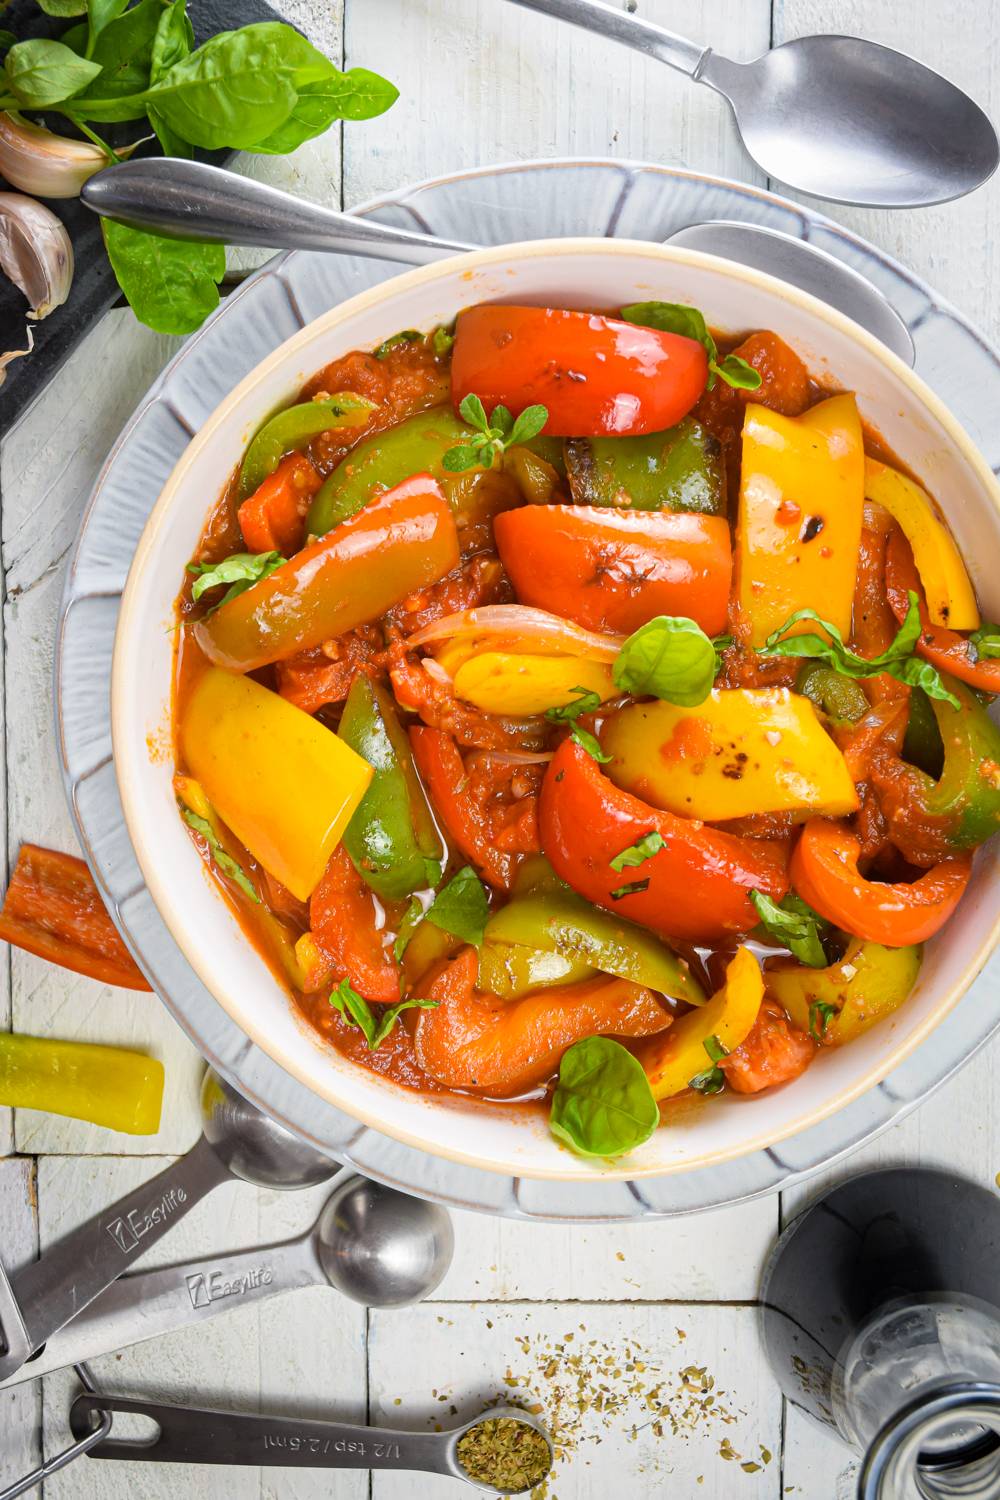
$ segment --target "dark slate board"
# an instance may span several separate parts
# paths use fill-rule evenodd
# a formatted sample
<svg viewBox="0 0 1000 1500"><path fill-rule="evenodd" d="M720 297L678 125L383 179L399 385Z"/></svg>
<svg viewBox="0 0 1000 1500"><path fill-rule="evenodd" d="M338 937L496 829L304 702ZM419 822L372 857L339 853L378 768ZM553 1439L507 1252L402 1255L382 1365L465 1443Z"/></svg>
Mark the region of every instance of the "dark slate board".
<svg viewBox="0 0 1000 1500"><path fill-rule="evenodd" d="M0 436L43 387L98 318L120 298L119 290L103 248L98 218L77 199L48 201L69 232L74 246L75 274L68 302L40 322L34 324L34 353L7 366L7 378L0 387ZM194 0L189 9L198 44L216 33L253 22L283 19L265 0ZM36 36L57 37L75 22L47 17L33 0L15 0L2 14L2 24L20 39ZM26 302L21 292L4 276L0 274L0 348L24 347ZM145 132L145 121L123 126L105 127L107 138L115 147ZM36 114L30 117L65 135L71 133L67 121L54 113L47 118ZM205 158L223 163L235 153L213 153ZM9 189L0 175L0 189ZM156 151L155 142L145 149Z"/></svg>

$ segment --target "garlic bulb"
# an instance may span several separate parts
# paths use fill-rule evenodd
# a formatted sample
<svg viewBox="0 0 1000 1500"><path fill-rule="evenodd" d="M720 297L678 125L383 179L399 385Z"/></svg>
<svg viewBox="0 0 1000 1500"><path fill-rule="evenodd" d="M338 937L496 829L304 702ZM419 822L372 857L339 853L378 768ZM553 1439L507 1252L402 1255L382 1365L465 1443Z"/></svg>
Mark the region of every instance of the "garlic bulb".
<svg viewBox="0 0 1000 1500"><path fill-rule="evenodd" d="M73 249L67 230L53 211L29 197L19 194L0 192L0 268L22 291L28 299L31 318L42 319L67 300L73 276Z"/></svg>
<svg viewBox="0 0 1000 1500"><path fill-rule="evenodd" d="M45 198L59 199L77 197L83 184L96 172L109 164L108 154L90 142L60 136L23 118L15 112L0 112L0 175L12 186Z"/></svg>

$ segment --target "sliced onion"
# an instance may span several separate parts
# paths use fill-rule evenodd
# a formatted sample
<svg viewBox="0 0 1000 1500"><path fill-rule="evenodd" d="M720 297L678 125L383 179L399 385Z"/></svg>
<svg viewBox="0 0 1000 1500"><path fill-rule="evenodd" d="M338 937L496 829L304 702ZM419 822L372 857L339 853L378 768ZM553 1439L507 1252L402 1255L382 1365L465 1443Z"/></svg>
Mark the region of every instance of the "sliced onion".
<svg viewBox="0 0 1000 1500"><path fill-rule="evenodd" d="M536 752L505 750L483 748L473 752L469 759L487 758L492 761L507 764L517 765L540 764L552 761L555 751Z"/></svg>
<svg viewBox="0 0 1000 1500"><path fill-rule="evenodd" d="M432 657L422 657L420 664L432 678L442 685L450 688L453 684L453 679L442 664Z"/></svg>
<svg viewBox="0 0 1000 1500"><path fill-rule="evenodd" d="M418 647L434 642L472 636L495 649L503 643L538 653L548 652L559 655L584 656L597 661L610 662L617 657L625 638L621 636L591 632L547 611L514 604L486 606L453 614L434 621L408 638L407 647Z"/></svg>

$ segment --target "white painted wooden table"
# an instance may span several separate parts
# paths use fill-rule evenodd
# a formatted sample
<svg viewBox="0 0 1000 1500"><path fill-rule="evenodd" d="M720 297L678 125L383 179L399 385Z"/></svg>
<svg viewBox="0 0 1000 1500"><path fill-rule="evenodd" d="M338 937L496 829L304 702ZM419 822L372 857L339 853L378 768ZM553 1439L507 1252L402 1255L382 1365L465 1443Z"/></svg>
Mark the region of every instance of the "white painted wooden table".
<svg viewBox="0 0 1000 1500"><path fill-rule="evenodd" d="M594 1229L525 1226L457 1214L455 1266L430 1303L408 1311L374 1314L315 1289L96 1362L109 1389L251 1409L420 1423L472 1412L511 1380L527 1383L566 1435L567 1451L549 1491L560 1500L602 1500L612 1494L722 1500L741 1494L828 1500L848 1455L783 1406L762 1360L752 1305L760 1264L780 1223L806 1196L802 1192L672 1224ZM291 161L247 160L246 169L338 205L447 170L522 157L587 154L658 160L760 181L740 147L723 102L650 61L491 0L298 0L285 8L331 56L377 68L398 82L402 98L387 117L303 148ZM52 719L52 655L64 564L102 456L175 343L138 327L128 311L111 311L1 447L5 772L0 788L9 859L24 840L74 848L57 764ZM138 1045L164 1058L169 1083L160 1135L139 1140L27 1111L0 1120L0 1247L15 1264L188 1148L196 1138L198 1057L153 997L103 988L16 951L0 955L0 1023L25 1032ZM775 42L810 31L857 32L905 49L945 71L1000 118L1000 7L983 0L713 0L638 0L642 14L749 59ZM957 205L894 215L832 211L926 276L995 338L1000 337L1000 182ZM81 1462L46 1485L49 1500L157 1500L178 1495L267 1500L458 1495L453 1481L282 1470L141 1467ZM950 1165L989 1185L1000 1167L1000 1090L990 1049L908 1120L854 1158L851 1166L904 1161ZM286 1235L309 1223L324 1192L281 1196L231 1184L194 1211L150 1263ZM71 1378L59 1375L0 1395L0 1485L64 1442ZM609 1394L580 1414L570 1358L592 1342ZM699 1410L708 1378L717 1397L714 1418Z"/></svg>

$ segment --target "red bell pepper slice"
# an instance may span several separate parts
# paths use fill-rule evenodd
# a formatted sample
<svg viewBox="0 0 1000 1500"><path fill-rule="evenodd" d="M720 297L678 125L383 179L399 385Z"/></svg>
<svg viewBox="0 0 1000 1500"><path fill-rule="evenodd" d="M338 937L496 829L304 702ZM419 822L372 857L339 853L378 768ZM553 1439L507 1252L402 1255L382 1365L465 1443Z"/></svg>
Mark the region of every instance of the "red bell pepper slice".
<svg viewBox="0 0 1000 1500"><path fill-rule="evenodd" d="M779 901L788 889L785 847L770 841L745 839L651 807L606 779L592 756L569 738L558 748L545 776L538 806L542 848L558 874L589 900L641 924L667 939L706 942L749 931L759 920L748 893L755 888ZM635 867L616 872L609 861L654 830L665 840L665 848ZM640 887L616 898L614 892L633 885Z"/></svg>
<svg viewBox="0 0 1000 1500"><path fill-rule="evenodd" d="M890 947L902 947L921 943L938 931L952 914L965 891L973 868L971 853L938 863L912 883L884 883L866 880L858 868L861 844L843 822L818 818L807 822L791 859L791 881L796 892L827 920L855 936Z"/></svg>
<svg viewBox="0 0 1000 1500"><path fill-rule="evenodd" d="M253 552L275 551L289 556L300 548L303 540L305 517L310 501L322 484L321 477L306 457L298 452L286 456L278 466L239 507L238 516L240 527L247 546Z"/></svg>
<svg viewBox="0 0 1000 1500"><path fill-rule="evenodd" d="M378 913L373 895L355 868L343 845L338 845L329 861L325 873L310 899L310 943L301 938L297 949L300 959L306 959L306 987L310 993L346 977L357 993L370 1002L395 1003L400 999L399 971L383 941L384 931L377 926Z"/></svg>
<svg viewBox="0 0 1000 1500"><path fill-rule="evenodd" d="M459 313L451 365L452 399L457 409L467 394L478 394L488 413L500 403L516 415L530 404L543 404L549 413L544 432L554 436L630 435L661 431L672 426L691 410L707 384L708 362L705 348L696 340L591 313L545 308L481 304Z"/></svg>
<svg viewBox="0 0 1000 1500"><path fill-rule="evenodd" d="M0 939L52 962L105 983L146 992L152 989L127 950L110 917L84 860L29 844L23 844L0 913Z"/></svg>
<svg viewBox="0 0 1000 1500"><path fill-rule="evenodd" d="M921 633L916 645L917 653L941 671L948 673L973 687L991 694L1000 694L1000 658L979 659L974 646L966 637L946 627L934 625L930 621L925 599L909 543L900 529L890 536L886 551L886 591L893 613L900 622L904 619L908 608L908 592L912 591L917 594L921 616Z"/></svg>
<svg viewBox="0 0 1000 1500"><path fill-rule="evenodd" d="M726 518L689 513L644 512L584 506L529 505L496 516L493 528L500 557L521 603L545 608L592 630L630 634L658 614L693 618L709 636L721 633L725 628L732 571L730 527Z"/></svg>
<svg viewBox="0 0 1000 1500"><path fill-rule="evenodd" d="M803 1073L816 1055L817 1045L809 1034L792 1026L782 1007L777 1002L765 997L753 1027L745 1040L719 1063L728 1084L736 1093L751 1094L789 1082Z"/></svg>

